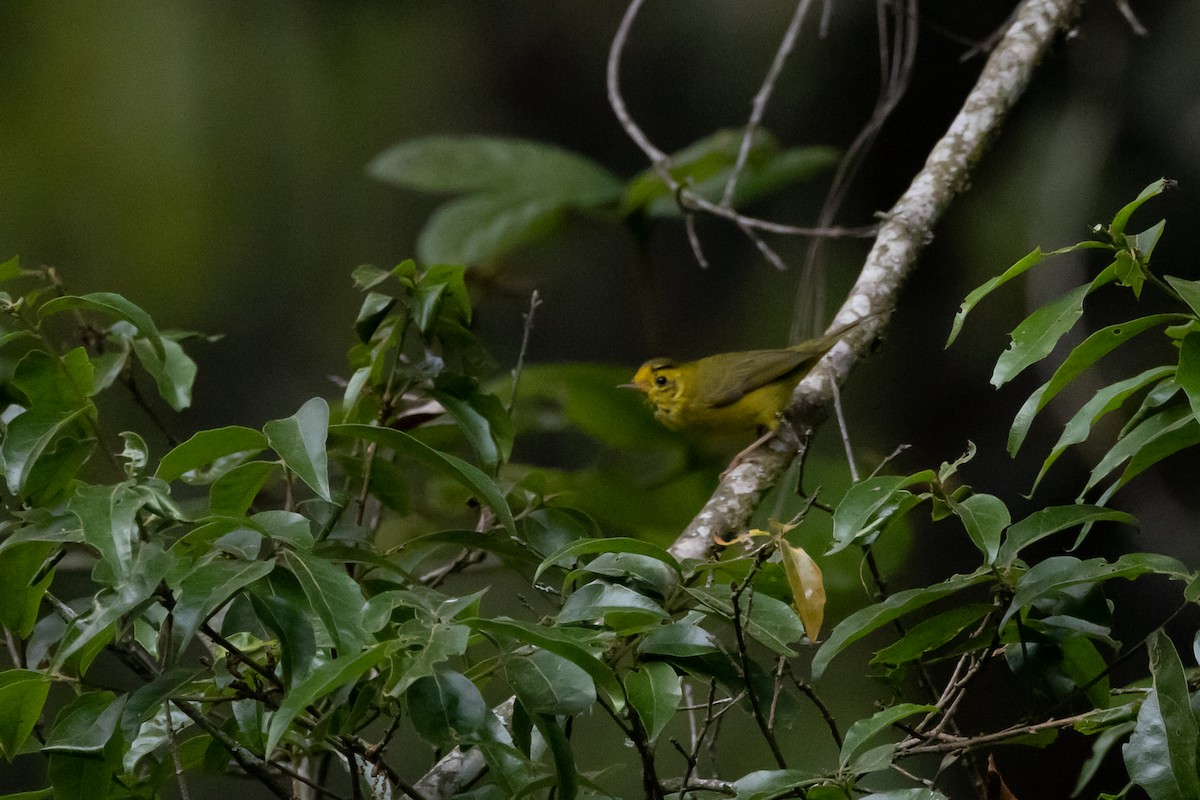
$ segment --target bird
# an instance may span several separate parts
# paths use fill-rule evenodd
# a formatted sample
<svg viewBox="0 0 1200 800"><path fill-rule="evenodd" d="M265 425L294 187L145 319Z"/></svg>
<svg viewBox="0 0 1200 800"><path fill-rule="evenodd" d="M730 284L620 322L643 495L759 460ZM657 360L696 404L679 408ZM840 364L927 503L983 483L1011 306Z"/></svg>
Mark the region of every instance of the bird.
<svg viewBox="0 0 1200 800"><path fill-rule="evenodd" d="M748 448L752 449L778 428L782 415L797 384L844 335L868 317L863 317L828 334L789 347L721 353L680 364L668 358L649 359L637 370L631 382L619 386L643 392L654 411L654 417L668 429L732 433L765 429L767 433Z"/></svg>

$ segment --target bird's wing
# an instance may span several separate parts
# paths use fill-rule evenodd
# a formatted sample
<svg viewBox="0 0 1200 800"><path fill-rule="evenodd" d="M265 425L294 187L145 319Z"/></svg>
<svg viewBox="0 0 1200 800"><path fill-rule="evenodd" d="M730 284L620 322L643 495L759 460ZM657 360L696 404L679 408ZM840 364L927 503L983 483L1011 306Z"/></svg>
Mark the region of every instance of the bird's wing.
<svg viewBox="0 0 1200 800"><path fill-rule="evenodd" d="M697 389L694 401L700 406L714 408L725 406L735 402L745 395L782 377L806 363L814 363L821 354L787 349L776 349L725 354L704 359L698 364Z"/></svg>

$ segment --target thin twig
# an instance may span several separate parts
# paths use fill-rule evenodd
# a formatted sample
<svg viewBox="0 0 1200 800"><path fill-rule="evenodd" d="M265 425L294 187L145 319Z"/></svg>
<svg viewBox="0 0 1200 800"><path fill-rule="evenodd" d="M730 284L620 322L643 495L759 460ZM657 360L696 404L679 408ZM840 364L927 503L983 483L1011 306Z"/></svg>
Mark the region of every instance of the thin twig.
<svg viewBox="0 0 1200 800"><path fill-rule="evenodd" d="M533 326L534 315L537 309L542 303L539 293L535 288L531 293L529 308L523 316L524 325L521 342L515 367L512 371L512 391L506 411L511 414L515 405L520 380Z"/></svg>
<svg viewBox="0 0 1200 800"><path fill-rule="evenodd" d="M777 81L789 56L794 49L802 23L807 15L811 0L799 0L795 10L765 78L754 98L750 117L745 128L735 164L726 182L721 205L731 208L737 183L747 162L755 132L761 124Z"/></svg>

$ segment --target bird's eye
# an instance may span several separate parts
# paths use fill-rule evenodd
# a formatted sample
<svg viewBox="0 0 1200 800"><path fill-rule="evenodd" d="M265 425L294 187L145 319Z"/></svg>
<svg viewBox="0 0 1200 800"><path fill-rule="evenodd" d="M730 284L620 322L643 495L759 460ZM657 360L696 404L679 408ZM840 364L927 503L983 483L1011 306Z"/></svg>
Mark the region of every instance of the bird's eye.
<svg viewBox="0 0 1200 800"><path fill-rule="evenodd" d="M664 376L660 375L656 376L654 382L656 386L661 387L666 386L669 380Z"/></svg>

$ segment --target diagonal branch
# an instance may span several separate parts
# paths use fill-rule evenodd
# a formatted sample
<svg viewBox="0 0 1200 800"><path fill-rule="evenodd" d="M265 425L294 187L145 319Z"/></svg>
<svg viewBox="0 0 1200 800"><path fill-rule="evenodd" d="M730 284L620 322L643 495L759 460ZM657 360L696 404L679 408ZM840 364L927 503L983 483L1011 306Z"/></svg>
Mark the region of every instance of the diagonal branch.
<svg viewBox="0 0 1200 800"><path fill-rule="evenodd" d="M717 537L743 528L765 492L776 483L793 458L805 456L815 428L827 415L832 399L831 381L843 383L852 367L865 356L868 346L884 326L900 290L937 223L956 195L967 185L967 176L1029 83L1034 70L1059 33L1069 28L1084 0L1027 0L993 53L946 134L934 146L924 166L886 216L857 281L834 320L834 328L874 315L849 333L797 387L789 411L792 431L786 427L726 475L708 502L670 548L676 558L706 558Z"/></svg>

